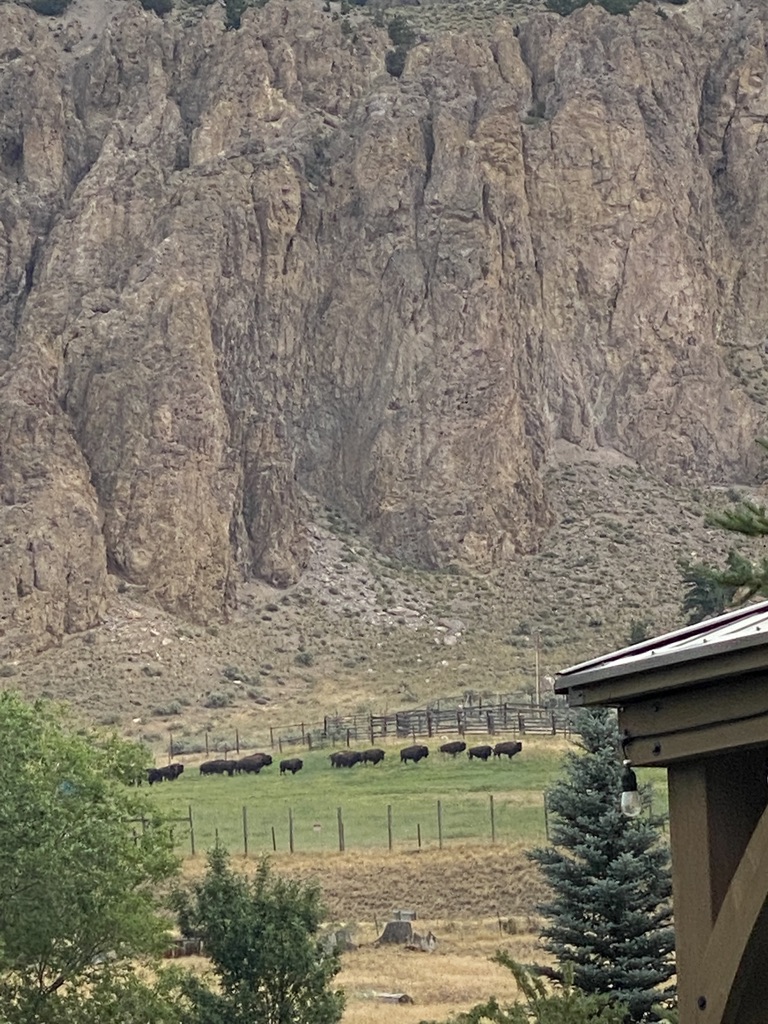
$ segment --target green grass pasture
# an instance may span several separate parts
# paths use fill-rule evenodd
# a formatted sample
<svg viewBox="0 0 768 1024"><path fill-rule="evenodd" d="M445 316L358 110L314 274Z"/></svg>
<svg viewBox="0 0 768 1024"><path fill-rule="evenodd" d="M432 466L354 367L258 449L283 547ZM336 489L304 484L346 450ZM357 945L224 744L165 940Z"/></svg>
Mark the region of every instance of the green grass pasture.
<svg viewBox="0 0 768 1024"><path fill-rule="evenodd" d="M438 806L440 802L443 842L468 839L491 843L491 795L496 842L521 841L532 844L546 840L544 793L558 773L564 749L563 741L536 738L524 743L522 752L514 757L470 762L465 754L453 759L433 750L425 762L404 765L399 762L399 748L388 748L386 760L377 766L357 765L350 769L332 769L326 751L299 752L305 768L294 776L279 776L278 759L258 775L200 776L197 765L189 765L177 781L153 786L151 792L160 807L174 817L187 818L191 806L196 853L202 853L218 840L234 854L245 852L246 838L249 855L273 852L273 835L278 852L289 850L289 814L293 820L294 849L297 853L339 850L338 811L340 807L347 850L388 847L388 805L391 809L393 845L397 850L417 849L419 831L422 847L438 844ZM178 847L184 855L191 852L188 826L179 821L174 828Z"/></svg>

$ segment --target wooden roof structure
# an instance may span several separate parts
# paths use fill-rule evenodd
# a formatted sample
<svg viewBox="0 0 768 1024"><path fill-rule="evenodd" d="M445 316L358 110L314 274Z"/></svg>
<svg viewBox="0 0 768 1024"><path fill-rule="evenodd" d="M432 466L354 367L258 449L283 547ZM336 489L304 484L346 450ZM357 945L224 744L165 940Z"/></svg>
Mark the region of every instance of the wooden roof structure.
<svg viewBox="0 0 768 1024"><path fill-rule="evenodd" d="M574 666L559 673L554 687L573 706L616 706L624 754L634 765L665 767L668 777L680 1024L767 1024L768 1000L764 990L768 975L768 628L768 602L761 602Z"/></svg>

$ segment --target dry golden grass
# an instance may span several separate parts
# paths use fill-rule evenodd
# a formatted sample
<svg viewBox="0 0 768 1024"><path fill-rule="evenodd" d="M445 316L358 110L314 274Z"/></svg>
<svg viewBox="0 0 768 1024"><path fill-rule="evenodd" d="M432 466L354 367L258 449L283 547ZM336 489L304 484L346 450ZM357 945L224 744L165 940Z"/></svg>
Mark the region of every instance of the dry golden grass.
<svg viewBox="0 0 768 1024"><path fill-rule="evenodd" d="M492 846L452 843L448 848L406 852L355 851L346 853L278 854L270 858L273 868L286 877L319 883L330 919L340 922L375 927L388 919L393 909L407 908L414 910L420 919L465 922L491 919L498 934L498 919L527 922L535 918L536 906L545 896L544 884L537 868L526 859L523 844L497 844ZM204 859L200 856L185 860L183 870L188 878L197 875L204 869ZM254 871L257 861L233 860L240 870Z"/></svg>
<svg viewBox="0 0 768 1024"><path fill-rule="evenodd" d="M534 948L535 937L529 936L501 939L490 925L482 932L472 927L447 935L441 922L415 922L418 929L431 929L438 937L438 948L431 954L408 951L402 948L362 946L357 950L343 955L343 967L338 980L348 996L344 1019L347 1024L392 1024L393 1017L400 1024L413 1024L426 1019L445 1020L450 1014L467 1009L492 994L503 1001L513 1001L518 993L510 972L489 961L496 949L502 947L517 957L526 958ZM375 992L406 993L414 1000L413 1004L394 1004L377 1001L374 997ZM464 949L465 940L470 949Z"/></svg>

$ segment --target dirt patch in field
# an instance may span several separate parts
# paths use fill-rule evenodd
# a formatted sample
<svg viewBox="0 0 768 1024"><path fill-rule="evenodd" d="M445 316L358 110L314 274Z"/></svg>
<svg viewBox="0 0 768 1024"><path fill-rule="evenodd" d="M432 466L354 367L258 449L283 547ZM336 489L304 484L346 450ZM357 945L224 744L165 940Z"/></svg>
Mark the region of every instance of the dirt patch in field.
<svg viewBox="0 0 768 1024"><path fill-rule="evenodd" d="M545 887L537 868L527 860L522 845L502 845L478 848L453 844L449 850L428 850L410 853L356 853L337 855L280 857L273 865L284 876L306 880L316 880L321 887L329 915L335 919L349 921L387 920L394 909L413 909L419 918L460 920L524 918L535 917L537 904L546 896Z"/></svg>

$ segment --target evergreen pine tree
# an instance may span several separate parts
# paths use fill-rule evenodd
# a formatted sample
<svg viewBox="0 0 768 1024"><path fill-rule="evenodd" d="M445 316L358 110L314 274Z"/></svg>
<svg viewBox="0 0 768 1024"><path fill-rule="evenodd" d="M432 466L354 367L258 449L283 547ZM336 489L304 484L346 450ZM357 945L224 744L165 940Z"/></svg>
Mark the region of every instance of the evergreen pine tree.
<svg viewBox="0 0 768 1024"><path fill-rule="evenodd" d="M762 557L755 561L732 549L729 553L726 566L722 568L703 562L691 563L682 560L679 565L687 591L682 608L689 613L689 622L693 623L724 611L727 606L740 606L756 596L768 597L768 558ZM706 518L707 524L740 535L755 538L768 537L768 511L765 506L745 499L721 513L710 513ZM768 451L768 438L758 438L755 442Z"/></svg>
<svg viewBox="0 0 768 1024"><path fill-rule="evenodd" d="M664 997L660 988L675 974L671 955L675 943L671 923L671 886L668 849L660 840L658 823L645 815L632 819L620 814L621 762L618 733L614 713L604 710L581 712L579 723L583 752L566 754L562 775L548 793L548 806L552 815L549 847L532 850L529 856L539 864L551 890L551 899L540 908L548 922L541 934L545 945L561 966L573 963L575 984L588 993L613 993L627 1008L627 1021L654 1020L650 1008Z"/></svg>

